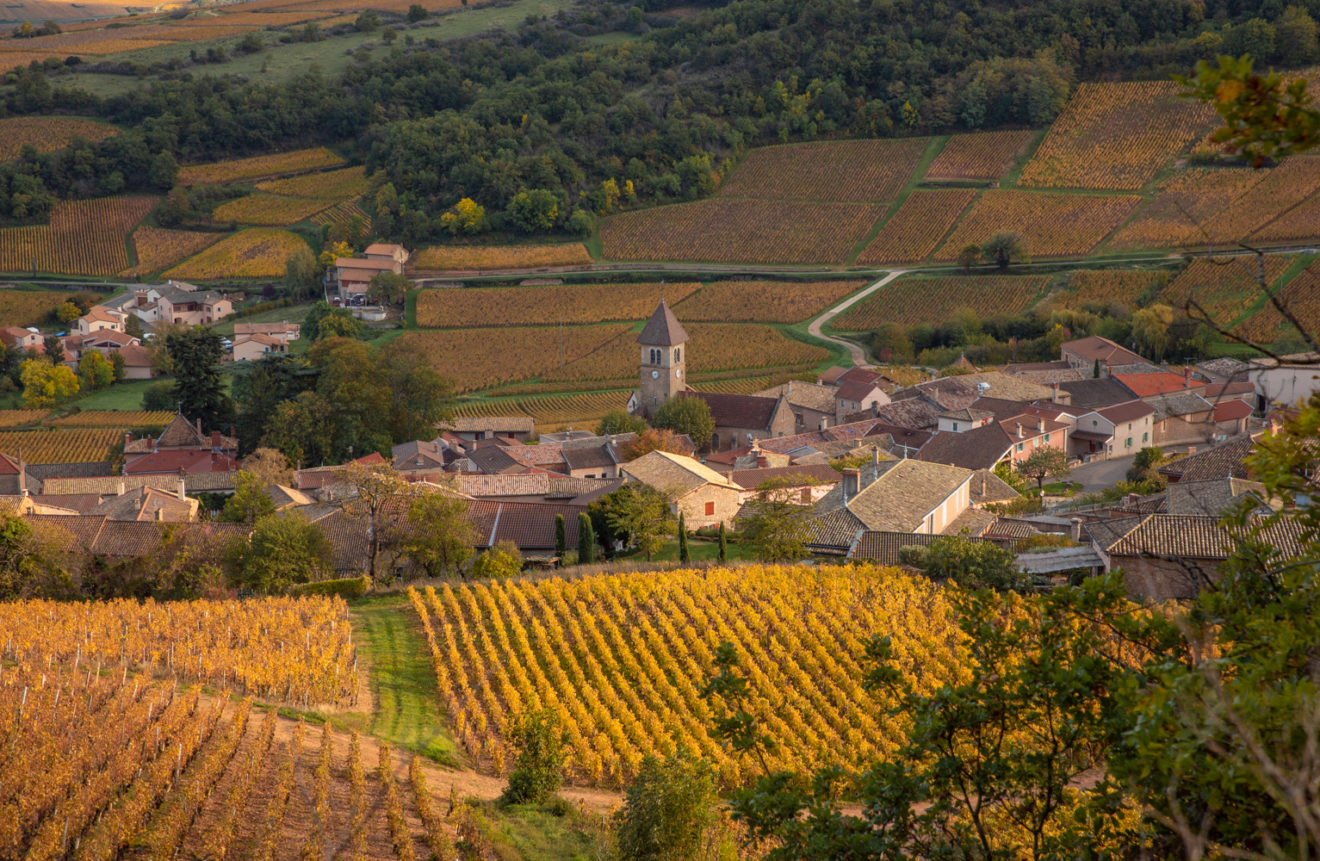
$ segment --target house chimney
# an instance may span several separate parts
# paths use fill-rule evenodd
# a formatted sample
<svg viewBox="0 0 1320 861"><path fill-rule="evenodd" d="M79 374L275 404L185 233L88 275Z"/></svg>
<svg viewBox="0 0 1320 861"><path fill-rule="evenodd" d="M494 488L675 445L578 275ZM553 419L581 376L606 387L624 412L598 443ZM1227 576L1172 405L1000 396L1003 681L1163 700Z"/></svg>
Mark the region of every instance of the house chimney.
<svg viewBox="0 0 1320 861"><path fill-rule="evenodd" d="M1019 439L1024 439L1024 433L1023 426L1020 421L1017 425L1017 435Z"/></svg>
<svg viewBox="0 0 1320 861"><path fill-rule="evenodd" d="M157 507L154 512L154 520L158 522L163 521L163 508Z"/></svg>
<svg viewBox="0 0 1320 861"><path fill-rule="evenodd" d="M180 474L177 479L177 498L182 501L186 499L186 488L184 475Z"/></svg>
<svg viewBox="0 0 1320 861"><path fill-rule="evenodd" d="M872 401L871 408L872 418L878 418L879 401Z"/></svg>
<svg viewBox="0 0 1320 861"><path fill-rule="evenodd" d="M1078 517L1070 518L1070 539L1080 543L1082 535L1082 518Z"/></svg>
<svg viewBox="0 0 1320 861"><path fill-rule="evenodd" d="M131 432L125 432L124 437L124 446L126 450L132 439Z"/></svg>
<svg viewBox="0 0 1320 861"><path fill-rule="evenodd" d="M120 496L124 495L126 491L125 483L122 479L118 484L118 495Z"/></svg>
<svg viewBox="0 0 1320 861"><path fill-rule="evenodd" d="M1043 418L1038 418L1037 429L1038 433L1043 433L1045 429L1044 422Z"/></svg>
<svg viewBox="0 0 1320 861"><path fill-rule="evenodd" d="M1184 367L1184 381L1183 388L1190 388L1191 376L1191 370L1190 366Z"/></svg>
<svg viewBox="0 0 1320 861"><path fill-rule="evenodd" d="M222 445L221 435L219 431L212 431L211 436L211 444L213 449L220 449Z"/></svg>
<svg viewBox="0 0 1320 861"><path fill-rule="evenodd" d="M1052 392L1051 397L1051 403L1059 403L1059 383L1055 380L1051 385Z"/></svg>
<svg viewBox="0 0 1320 861"><path fill-rule="evenodd" d="M859 470L856 468L845 468L842 472L841 482L843 498L845 502L856 495L858 491L859 477Z"/></svg>
<svg viewBox="0 0 1320 861"><path fill-rule="evenodd" d="M879 450L878 445L872 446L872 464L874 468L878 468L879 460Z"/></svg>
<svg viewBox="0 0 1320 861"><path fill-rule="evenodd" d="M198 434L201 435L203 434L201 421L199 416L196 420L196 429Z"/></svg>

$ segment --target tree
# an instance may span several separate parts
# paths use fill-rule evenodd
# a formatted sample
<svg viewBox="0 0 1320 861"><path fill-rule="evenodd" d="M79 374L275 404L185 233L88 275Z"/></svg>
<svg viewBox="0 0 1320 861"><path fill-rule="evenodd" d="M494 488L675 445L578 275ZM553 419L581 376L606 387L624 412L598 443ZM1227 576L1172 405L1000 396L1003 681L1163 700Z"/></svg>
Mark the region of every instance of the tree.
<svg viewBox="0 0 1320 861"><path fill-rule="evenodd" d="M477 556L471 567L471 574L474 578L489 579L497 579L517 576L522 570L522 557L517 545L509 541L502 541Z"/></svg>
<svg viewBox="0 0 1320 861"><path fill-rule="evenodd" d="M681 563L686 564L690 562L690 556L684 514L680 511L677 524L678 544L678 556Z"/></svg>
<svg viewBox="0 0 1320 861"><path fill-rule="evenodd" d="M95 390L104 388L112 384L115 380L115 373L113 365L99 352L92 350L85 353L79 360L77 366L81 388L87 390Z"/></svg>
<svg viewBox="0 0 1320 861"><path fill-rule="evenodd" d="M517 752L502 800L511 804L543 803L554 796L561 784L564 756L564 734L554 713L547 709L528 712L520 716L514 724L510 740Z"/></svg>
<svg viewBox="0 0 1320 861"><path fill-rule="evenodd" d="M681 748L664 759L649 754L644 758L637 775L627 788L623 806L614 815L620 858L626 861L680 861L724 856L718 849L724 837L719 828L719 799L710 765Z"/></svg>
<svg viewBox="0 0 1320 861"><path fill-rule="evenodd" d="M265 594L282 594L293 584L311 582L329 577L333 573L332 550L320 529L295 512L269 514L256 522L248 546L240 555L239 585Z"/></svg>
<svg viewBox="0 0 1320 861"><path fill-rule="evenodd" d="M971 268L981 261L983 253L982 247L975 243L970 243L962 248L959 252L957 258L958 265L966 272L970 272Z"/></svg>
<svg viewBox="0 0 1320 861"><path fill-rule="evenodd" d="M460 571L464 563L471 558L479 536L468 514L469 504L466 499L445 490L434 490L417 494L409 505L407 518L410 533L403 543L407 557L430 577L439 577Z"/></svg>
<svg viewBox="0 0 1320 861"><path fill-rule="evenodd" d="M1127 471L1125 476L1128 481L1135 482L1158 480L1162 479L1157 469L1168 461L1161 447L1155 446L1143 447L1138 451Z"/></svg>
<svg viewBox="0 0 1320 861"><path fill-rule="evenodd" d="M1025 478L1036 482L1039 493L1043 495L1043 482L1046 477L1067 477L1070 473L1067 457L1061 450L1047 447L1038 447L1025 459L1017 463L1016 470Z"/></svg>
<svg viewBox="0 0 1320 861"><path fill-rule="evenodd" d="M326 302L320 301L313 304L305 317L300 330L302 337L314 342L327 337L338 337L360 338L362 334L362 325L347 308L333 308Z"/></svg>
<svg viewBox="0 0 1320 861"><path fill-rule="evenodd" d="M0 600L10 601L22 598L37 597L66 598L72 590L60 548L72 546L72 538L61 529L44 531L25 519L9 505L0 506Z"/></svg>
<svg viewBox="0 0 1320 861"><path fill-rule="evenodd" d="M1165 357L1171 345L1169 329L1174 320L1173 308L1162 304L1155 304L1132 313L1132 337L1137 347L1143 354L1156 361Z"/></svg>
<svg viewBox="0 0 1320 861"><path fill-rule="evenodd" d="M648 485L630 482L592 503L592 510L602 512L610 533L601 535L610 544L617 540L644 553L649 561L654 553L660 550L675 527L675 521L668 501L662 493Z"/></svg>
<svg viewBox="0 0 1320 861"><path fill-rule="evenodd" d="M811 509L793 500L790 494L785 493L786 488L796 486L798 481L790 477L771 479L758 486L758 496L747 502L741 515L742 525L741 530L752 544L758 559L771 562L783 562L801 559L808 555L806 546L811 536Z"/></svg>
<svg viewBox="0 0 1320 861"><path fill-rule="evenodd" d="M991 238L981 245L981 251L984 257L992 259L1001 270L1006 269L1014 262L1028 262L1029 258L1027 242L1025 237L1019 233L1011 231L1000 231L993 234Z"/></svg>
<svg viewBox="0 0 1320 861"><path fill-rule="evenodd" d="M545 189L522 190L512 198L508 208L509 216L513 226L525 233L531 234L548 232L554 229L559 216L559 200L553 192Z"/></svg>
<svg viewBox="0 0 1320 861"><path fill-rule="evenodd" d="M378 559L387 518L391 518L408 509L417 491L389 465L377 465L369 466L354 462L349 464L340 474L330 496L331 504L343 511L346 516L363 522L366 526L368 575L374 583L377 578Z"/></svg>
<svg viewBox="0 0 1320 861"><path fill-rule="evenodd" d="M555 526L555 552L556 558L562 561L566 552L566 526L564 517L562 513L557 513L554 520Z"/></svg>
<svg viewBox="0 0 1320 861"><path fill-rule="evenodd" d="M112 382L119 382L125 380L125 375L126 363L121 351L116 350L110 357L110 362L112 374Z"/></svg>
<svg viewBox="0 0 1320 861"><path fill-rule="evenodd" d="M179 411L190 419L200 420L204 429L215 429L232 421L234 410L233 401L225 394L219 368L224 355L224 348L217 333L198 327L189 330L170 334L165 344L176 372L174 389Z"/></svg>
<svg viewBox="0 0 1320 861"><path fill-rule="evenodd" d="M487 221L485 208L469 198L461 198L448 212L441 216L441 223L453 236L466 235L475 235L485 231L489 226Z"/></svg>
<svg viewBox="0 0 1320 861"><path fill-rule="evenodd" d="M275 513L276 507L273 501L266 491L267 485L260 477L245 469L237 474L234 493L227 499L221 513L221 519L227 522L253 524L262 518Z"/></svg>
<svg viewBox="0 0 1320 861"><path fill-rule="evenodd" d="M632 415L623 409L613 409L606 413L601 419L596 428L595 433L600 436L617 434L634 433L639 434L647 429L647 425L644 419Z"/></svg>
<svg viewBox="0 0 1320 861"><path fill-rule="evenodd" d="M412 285L411 281L403 275L389 271L383 271L372 277L369 283L367 295L371 301L381 304L395 304L402 303Z"/></svg>
<svg viewBox="0 0 1320 861"><path fill-rule="evenodd" d="M727 541L725 524L722 521L719 526L718 535L718 561L722 563L727 561Z"/></svg>
<svg viewBox="0 0 1320 861"><path fill-rule="evenodd" d="M1259 74L1254 72L1252 57L1220 56L1216 65L1203 61L1198 63L1192 77L1173 76L1184 86L1184 94L1210 104L1220 115L1225 124L1211 135L1211 141L1221 144L1228 151L1249 157L1258 168L1267 162L1314 149L1320 142L1320 114L1308 92L1308 82L1303 77L1286 82L1279 73Z"/></svg>
<svg viewBox="0 0 1320 861"><path fill-rule="evenodd" d="M680 436L671 430L659 428L647 428L639 433L635 439L620 446L620 453L624 460L632 461L652 451L658 451L682 454L689 452L691 448Z"/></svg>
<svg viewBox="0 0 1320 861"><path fill-rule="evenodd" d="M82 310L73 301L65 301L56 309L55 314L57 321L63 325L67 325L79 319L82 315Z"/></svg>
<svg viewBox="0 0 1320 861"><path fill-rule="evenodd" d="M679 396L668 400L657 409L652 421L653 427L667 429L679 434L686 434L699 449L704 450L708 449L715 430L715 423L708 406L704 400L694 397Z"/></svg>
<svg viewBox="0 0 1320 861"><path fill-rule="evenodd" d="M1014 553L991 542L975 540L962 536L942 536L925 547L920 560L923 574L937 581L949 581L967 589L993 588L1001 591L1019 589L1025 585L1024 577L1016 570Z"/></svg>
<svg viewBox="0 0 1320 861"><path fill-rule="evenodd" d="M149 384L144 388L141 405L141 410L156 412L174 412L176 408L173 383L167 380L160 380Z"/></svg>
<svg viewBox="0 0 1320 861"><path fill-rule="evenodd" d="M578 564L591 564L595 562L596 543L591 518L585 513L580 513L578 517L579 534L578 545Z"/></svg>
<svg viewBox="0 0 1320 861"><path fill-rule="evenodd" d="M25 407L30 409L49 408L77 394L79 390L79 382L72 370L62 365L56 366L42 360L30 359L24 361L21 366L20 378L23 391L23 402Z"/></svg>
<svg viewBox="0 0 1320 861"><path fill-rule="evenodd" d="M411 23L415 23L423 20L428 17L428 13L423 5L414 3L409 6L407 14L407 20Z"/></svg>
<svg viewBox="0 0 1320 861"><path fill-rule="evenodd" d="M65 350L61 339L57 335L51 334L45 336L43 340L43 354L51 365L59 365L63 363L65 356Z"/></svg>
<svg viewBox="0 0 1320 861"><path fill-rule="evenodd" d="M312 296L316 294L320 285L322 269L311 249L301 243L298 248L288 259L285 265L284 284L289 293L296 297Z"/></svg>
<svg viewBox="0 0 1320 861"><path fill-rule="evenodd" d="M454 391L451 381L441 376L431 365L425 356L407 346L405 342L396 340L388 344L374 355L375 374L385 388L387 406L384 415L376 418L385 420L385 429L393 443L433 438L437 424L451 417Z"/></svg>
<svg viewBox="0 0 1320 861"><path fill-rule="evenodd" d="M334 410L331 404L317 392L303 392L292 399L281 402L275 407L259 445L277 450L291 463L301 466L324 464L334 450L333 432Z"/></svg>
<svg viewBox="0 0 1320 861"><path fill-rule="evenodd" d="M260 481L263 487L274 485L290 486L294 479L294 472L287 458L275 449L258 447L243 458L243 471L252 475Z"/></svg>

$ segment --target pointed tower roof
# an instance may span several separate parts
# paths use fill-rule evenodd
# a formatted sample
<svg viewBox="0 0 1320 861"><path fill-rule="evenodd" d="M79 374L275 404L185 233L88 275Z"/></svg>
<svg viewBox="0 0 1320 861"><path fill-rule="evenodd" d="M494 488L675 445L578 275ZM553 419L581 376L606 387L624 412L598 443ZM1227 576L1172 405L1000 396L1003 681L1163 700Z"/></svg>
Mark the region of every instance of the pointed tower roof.
<svg viewBox="0 0 1320 861"><path fill-rule="evenodd" d="M673 347L684 343L689 339L687 334L663 298L661 302L646 324L637 338L637 342L644 345Z"/></svg>

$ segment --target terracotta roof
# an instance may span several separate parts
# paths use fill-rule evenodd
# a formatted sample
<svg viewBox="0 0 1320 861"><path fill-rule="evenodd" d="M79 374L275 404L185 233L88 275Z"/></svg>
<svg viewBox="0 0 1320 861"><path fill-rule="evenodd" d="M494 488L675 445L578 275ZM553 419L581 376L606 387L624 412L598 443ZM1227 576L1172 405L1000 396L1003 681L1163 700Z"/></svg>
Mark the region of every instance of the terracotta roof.
<svg viewBox="0 0 1320 861"><path fill-rule="evenodd" d="M646 323L636 340L643 345L671 347L681 345L689 339L687 334L667 304L667 300L663 299Z"/></svg>
<svg viewBox="0 0 1320 861"><path fill-rule="evenodd" d="M314 504L315 500L311 497L294 488L276 484L268 486L265 490L266 494L276 506L277 510L293 506L302 506Z"/></svg>
<svg viewBox="0 0 1320 861"><path fill-rule="evenodd" d="M986 538L998 541L1025 539L1041 532L1031 522L1015 518L1008 518L1000 517L982 533Z"/></svg>
<svg viewBox="0 0 1320 861"><path fill-rule="evenodd" d="M620 473L664 492L672 492L681 496L707 484L738 490L743 489L725 476L709 468L692 458L659 451L653 451L620 467Z"/></svg>
<svg viewBox="0 0 1320 861"><path fill-rule="evenodd" d="M47 528L59 529L69 536L69 544L81 552L99 556L123 558L136 558L150 554L159 546L165 528L173 529L176 535L202 535L225 540L246 535L250 529L246 525L211 522L200 522L176 524L160 524L148 521L116 521L102 515L29 515L24 519Z"/></svg>
<svg viewBox="0 0 1320 861"><path fill-rule="evenodd" d="M1019 377L1040 385L1048 385L1080 380L1084 378L1080 371L1075 369L1065 361L1022 363L1008 365L1003 368L1003 372L1011 376Z"/></svg>
<svg viewBox="0 0 1320 861"><path fill-rule="evenodd" d="M697 397L706 403L717 427L749 429L768 429L771 424L779 399L745 395L688 391L682 395L688 397Z"/></svg>
<svg viewBox="0 0 1320 861"><path fill-rule="evenodd" d="M222 452L177 449L159 451L134 457L126 461L124 469L126 474L166 473L176 475L181 471L187 474L210 472L230 473L239 470L238 460Z"/></svg>
<svg viewBox="0 0 1320 861"><path fill-rule="evenodd" d="M788 480L803 485L833 484L839 482L840 474L826 463L825 465L793 465L782 467L770 467L740 470L735 470L730 473L730 478L737 484L746 489L756 489L769 480Z"/></svg>
<svg viewBox="0 0 1320 861"><path fill-rule="evenodd" d="M288 344L282 339L261 333L237 335L232 342L235 346L246 343L257 343L269 347L284 347Z"/></svg>
<svg viewBox="0 0 1320 861"><path fill-rule="evenodd" d="M1140 400L1135 400L1124 403L1098 409L1097 413L1112 423L1129 422L1138 420L1154 413L1155 409L1145 402Z"/></svg>
<svg viewBox="0 0 1320 861"><path fill-rule="evenodd" d="M1253 408L1242 400L1233 398L1214 405L1213 420L1217 422L1235 420L1245 418L1252 414Z"/></svg>
<svg viewBox="0 0 1320 861"><path fill-rule="evenodd" d="M945 408L930 403L918 396L904 399L897 399L890 403L879 406L868 414L875 419L890 425L918 430L924 430L936 427L938 423L938 416ZM971 396L960 406L968 406L974 401L975 397Z"/></svg>
<svg viewBox="0 0 1320 861"><path fill-rule="evenodd" d="M46 505L71 510L83 514L100 504L102 497L98 494L34 494L30 498L39 505Z"/></svg>
<svg viewBox="0 0 1320 861"><path fill-rule="evenodd" d="M197 428L195 424L179 414L175 416L155 441L156 448L210 448L210 438Z"/></svg>
<svg viewBox="0 0 1320 861"><path fill-rule="evenodd" d="M1145 358L1123 347L1108 339L1098 336L1090 336L1063 343L1061 349L1075 354L1086 360L1094 361L1098 359L1105 364L1126 364L1149 363Z"/></svg>
<svg viewBox="0 0 1320 861"><path fill-rule="evenodd" d="M401 470L410 470L423 469L431 467L443 467L446 462L447 448L437 443L429 441L416 440L403 443L393 446L391 452L394 468Z"/></svg>
<svg viewBox="0 0 1320 861"><path fill-rule="evenodd" d="M1115 374L1111 377L1129 390L1135 397L1142 398L1188 391L1203 388L1206 384L1202 381L1165 371L1131 374Z"/></svg>
<svg viewBox="0 0 1320 861"><path fill-rule="evenodd" d="M146 347L136 344L130 344L120 348L118 353L123 359L126 367L152 367L151 351Z"/></svg>
<svg viewBox="0 0 1320 861"><path fill-rule="evenodd" d="M374 243L367 246L363 253L368 254L392 254L398 251L406 251L405 247L399 244L381 243Z"/></svg>
<svg viewBox="0 0 1320 861"><path fill-rule="evenodd" d="M841 379L835 397L839 400L859 403L877 391L882 391L877 382L864 382Z"/></svg>
<svg viewBox="0 0 1320 861"><path fill-rule="evenodd" d="M336 258L334 266L340 269L351 270L362 270L379 271L392 270L394 265L393 261L376 260L360 258Z"/></svg>
<svg viewBox="0 0 1320 861"><path fill-rule="evenodd" d="M473 497L494 496L543 496L549 493L551 475L544 472L526 474L474 475L470 474L456 476L457 486L460 491Z"/></svg>
<svg viewBox="0 0 1320 861"><path fill-rule="evenodd" d="M234 335L271 334L278 333L293 334L300 331L300 324L285 322L271 322L267 323L259 322L250 322L246 323L234 323Z"/></svg>

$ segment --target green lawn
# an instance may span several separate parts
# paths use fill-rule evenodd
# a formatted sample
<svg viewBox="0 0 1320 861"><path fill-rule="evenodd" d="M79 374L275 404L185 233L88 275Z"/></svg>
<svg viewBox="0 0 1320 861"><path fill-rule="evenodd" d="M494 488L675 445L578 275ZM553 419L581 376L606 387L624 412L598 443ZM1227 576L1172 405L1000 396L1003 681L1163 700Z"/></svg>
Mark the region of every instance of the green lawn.
<svg viewBox="0 0 1320 861"><path fill-rule="evenodd" d="M714 561L718 559L718 542L699 538L689 538L689 552L691 561ZM737 560L754 560L754 552L750 545L731 542L727 543L726 559L730 561ZM678 562L678 546L677 537L667 542L662 550L654 554L651 561ZM646 561L643 553L633 553L616 557L620 559L635 561Z"/></svg>
<svg viewBox="0 0 1320 861"><path fill-rule="evenodd" d="M146 387L161 380L166 380L170 378L158 378L154 380L138 380L119 383L97 392L93 392L77 400L76 405L83 410L119 410L136 411L142 409L142 399Z"/></svg>
<svg viewBox="0 0 1320 861"><path fill-rule="evenodd" d="M365 730L393 744L447 765L458 765L459 753L446 728L439 709L437 687L426 644L407 598L400 594L356 601L350 609L359 648L371 667L371 685L376 707Z"/></svg>
<svg viewBox="0 0 1320 861"><path fill-rule="evenodd" d="M224 337L232 337L235 323L282 322L291 322L301 324L315 303L309 301L304 303L281 307L245 316L229 318L210 327L212 331Z"/></svg>

